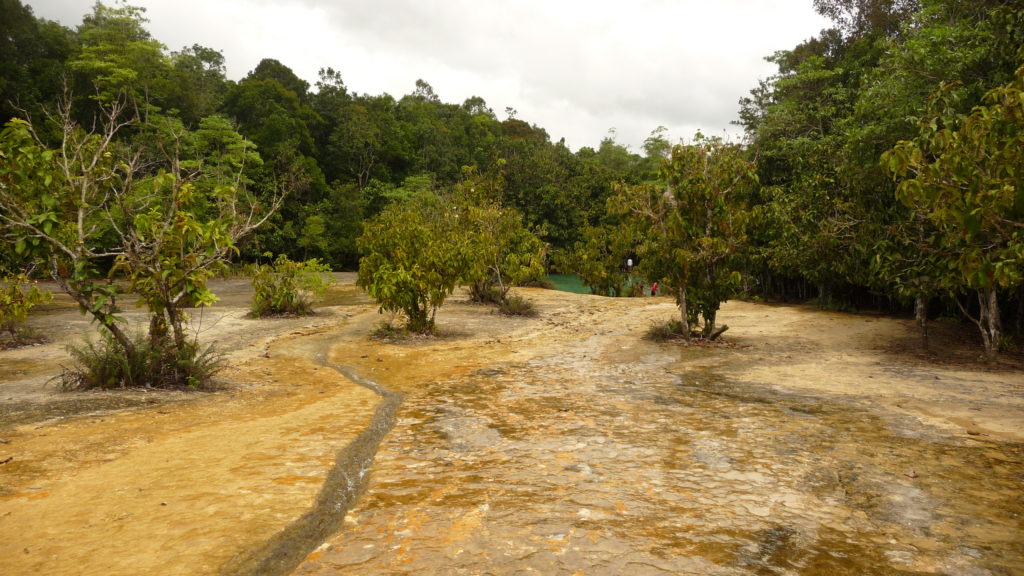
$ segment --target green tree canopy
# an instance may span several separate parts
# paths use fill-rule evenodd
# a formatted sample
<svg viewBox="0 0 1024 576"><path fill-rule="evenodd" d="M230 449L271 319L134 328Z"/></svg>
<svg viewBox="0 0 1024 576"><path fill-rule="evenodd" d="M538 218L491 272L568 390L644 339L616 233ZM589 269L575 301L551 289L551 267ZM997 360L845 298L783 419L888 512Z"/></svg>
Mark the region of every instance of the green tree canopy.
<svg viewBox="0 0 1024 576"><path fill-rule="evenodd" d="M378 215L366 223L358 244L363 256L360 261L358 285L366 289L370 296L379 303L381 312L405 315L408 329L417 332L431 332L434 328L436 312L466 273L469 257L464 244L457 211L440 197L433 194L416 194L406 201L392 203Z"/></svg>
<svg viewBox="0 0 1024 576"><path fill-rule="evenodd" d="M731 297L738 286L740 277L738 256L746 241L749 199L757 181L754 166L745 159L741 148L717 138L706 139L698 135L693 144L674 146L662 167L665 188L649 185L622 187L620 195L613 201L613 208L637 222L640 240L639 251L640 269L650 282L658 281L675 293L685 338L689 338L691 326L695 326L698 318L703 320L703 337L715 335L717 312L722 302Z"/></svg>
<svg viewBox="0 0 1024 576"><path fill-rule="evenodd" d="M944 99L950 92L941 91L934 100L938 114L924 117L917 140L900 142L885 158L890 170L903 179L898 188L899 199L934 224L944 262L956 272L957 288L974 290L978 295L978 315L975 320L981 331L986 351L991 355L998 351L1002 334L997 290L1018 287L1024 280L1024 172L1021 168L1024 164L1024 67L1020 67L1013 82L989 92L981 105L976 107L965 118L950 114Z"/></svg>

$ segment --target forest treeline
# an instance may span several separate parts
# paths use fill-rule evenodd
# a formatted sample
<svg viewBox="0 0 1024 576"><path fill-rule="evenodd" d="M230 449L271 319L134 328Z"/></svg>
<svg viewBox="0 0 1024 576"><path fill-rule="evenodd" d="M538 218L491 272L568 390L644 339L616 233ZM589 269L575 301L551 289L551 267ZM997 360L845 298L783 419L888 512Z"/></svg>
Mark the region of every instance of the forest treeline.
<svg viewBox="0 0 1024 576"><path fill-rule="evenodd" d="M359 255L356 245L362 222L381 212L388 203L423 185L440 190L464 180L464 167L473 167L480 174L499 175L504 182L504 199L522 212L530 226L544 231L545 239L555 246L570 246L582 226L600 221L612 181L638 181L657 170L657 162L632 153L609 138L596 149L585 148L573 153L561 142L553 143L544 129L519 118L511 109L502 121L481 97L472 97L459 104L443 102L426 81L417 81L411 93L400 97L355 93L344 86L342 72L325 66L312 86L281 62L268 57L238 82L227 80L223 55L214 49L196 45L170 52L147 32L144 12L136 7L96 5L75 31L37 18L18 0L2 0L3 14L0 57L0 117L24 117L23 109L38 118L64 95L64 80L69 78L77 120L86 125L95 113L96 85L109 92L126 86L147 107L147 114L173 116L189 129L199 129L204 118L223 117L253 145L262 165L249 165L245 174L258 186L287 180L290 194L277 215L246 244L246 254L287 253L294 258L319 258L337 268L355 269Z"/></svg>
<svg viewBox="0 0 1024 576"><path fill-rule="evenodd" d="M235 257L250 261L269 251L301 260L317 258L340 270L359 266L364 224L390 218L387 208L429 191L442 194L486 182L489 201L517 212L526 228L547 244L547 266L580 275L596 292L616 294L628 291L626 258L636 260L635 274L650 282L660 281L683 299L682 322L701 314L708 334L719 302L736 293L791 300L814 299L827 306L917 310L922 321L938 312L961 313L977 322L987 346L995 351L1002 339L1002 316L1018 334L1024 327L1024 202L1021 104L1024 14L1015 0L814 0L814 7L835 25L795 47L766 56L779 70L739 102L737 124L746 129L743 143L685 134L680 142L658 127L636 152L608 137L597 146L572 150L508 108L501 120L481 97L447 104L421 79L406 96L359 94L344 86L343 70L325 66L312 86L275 58L264 59L240 81L228 80L222 52L199 44L170 51L148 33L142 8L98 3L75 30L38 18L19 0L0 0L0 117L32 119L37 140L57 148L62 140L61 122L43 122L64 112L64 125L96 126L107 120L111 103L129 102L146 123L126 127L113 137L145 144L153 155L173 145L210 187L229 176L245 188L254 208L274 206L260 226L238 236ZM1 264L12 270L24 266L31 250L4 251Z"/></svg>

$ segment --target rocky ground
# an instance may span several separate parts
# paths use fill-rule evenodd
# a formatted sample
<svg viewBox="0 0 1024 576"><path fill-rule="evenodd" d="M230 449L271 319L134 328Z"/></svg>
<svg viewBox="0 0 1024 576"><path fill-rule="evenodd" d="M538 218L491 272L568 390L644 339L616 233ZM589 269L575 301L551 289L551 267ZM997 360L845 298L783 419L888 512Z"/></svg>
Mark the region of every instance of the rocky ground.
<svg viewBox="0 0 1024 576"><path fill-rule="evenodd" d="M0 526L0 574L216 574L256 554L312 507L338 453L368 427L381 397L332 368L334 364L405 395L395 426L382 443L366 492L328 541L295 543L313 551L295 573L620 573L814 573L884 567L892 573L1010 573L1023 567L1020 488L1024 487L1024 375L1016 358L985 364L959 325L943 324L926 352L911 321L874 316L838 314L801 307L732 302L719 315L730 326L723 345L706 347L651 343L641 338L648 326L675 314L670 298L608 299L531 289L520 292L540 308L537 319L501 317L457 294L439 315L440 337L381 343L367 338L381 317L345 274L314 318L246 319L247 283L233 280L214 288L225 300L194 318L201 337L225 351L229 364L214 392L59 392L53 380L68 361L66 345L90 330L87 321L60 297L30 322L50 343L0 352ZM828 550L865 561L838 560Z"/></svg>

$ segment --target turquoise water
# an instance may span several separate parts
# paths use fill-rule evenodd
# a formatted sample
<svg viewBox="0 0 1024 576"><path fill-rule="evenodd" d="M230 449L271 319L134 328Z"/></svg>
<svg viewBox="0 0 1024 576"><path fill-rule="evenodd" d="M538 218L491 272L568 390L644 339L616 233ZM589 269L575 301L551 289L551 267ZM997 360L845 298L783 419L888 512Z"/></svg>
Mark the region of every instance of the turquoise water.
<svg viewBox="0 0 1024 576"><path fill-rule="evenodd" d="M574 275L548 275L546 278L553 286L556 290L579 294L592 294L590 288L584 285L578 276ZM628 284L627 286L627 294L628 292Z"/></svg>
<svg viewBox="0 0 1024 576"><path fill-rule="evenodd" d="M548 275L546 280L550 281L556 290L580 294L591 294L590 289L582 283L579 277L575 275Z"/></svg>

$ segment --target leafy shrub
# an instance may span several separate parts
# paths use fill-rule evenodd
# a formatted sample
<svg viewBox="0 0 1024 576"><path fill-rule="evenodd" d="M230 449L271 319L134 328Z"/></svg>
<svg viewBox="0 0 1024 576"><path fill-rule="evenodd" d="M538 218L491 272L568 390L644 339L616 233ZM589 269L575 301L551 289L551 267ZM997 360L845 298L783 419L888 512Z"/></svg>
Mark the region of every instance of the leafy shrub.
<svg viewBox="0 0 1024 576"><path fill-rule="evenodd" d="M181 349L164 347L164 355L151 355L150 378L151 384L158 387L201 389L209 386L215 374L225 367L225 361L224 356L211 345L201 348L197 341L190 341Z"/></svg>
<svg viewBox="0 0 1024 576"><path fill-rule="evenodd" d="M502 207L499 203L470 203L464 207L462 217L470 259L464 280L470 284L471 296L478 302L503 303L511 287L542 279L545 273L544 262L548 247L523 224L521 214L513 208Z"/></svg>
<svg viewBox="0 0 1024 576"><path fill-rule="evenodd" d="M379 214L364 224L363 234L357 243L364 256L360 260L357 285L364 289L380 306L380 311L405 315L407 330L419 333L432 333L437 309L443 304L467 270L469 257L456 211L451 209L447 201L438 196L422 195L404 202L392 203Z"/></svg>
<svg viewBox="0 0 1024 576"><path fill-rule="evenodd" d="M207 387L215 374L225 366L223 356L215 351L212 346L202 349L195 341L187 342L182 349L164 346L155 348L148 337L133 335L131 339L137 353L131 355L125 354L121 346L106 332L102 332L99 342L90 339L78 346L69 346L69 352L75 363L74 368L65 368L60 378L62 389L102 389L136 387L183 388L199 389Z"/></svg>
<svg viewBox="0 0 1024 576"><path fill-rule="evenodd" d="M313 302L321 298L334 280L325 274L331 271L330 265L321 263L317 258L301 262L291 261L285 254L279 254L272 264L263 265L257 264L251 267L254 296L250 311L250 316L259 317L271 315L311 315Z"/></svg>
<svg viewBox="0 0 1024 576"><path fill-rule="evenodd" d="M81 389L129 387L144 385L146 379L148 366L145 354L129 355L124 354L121 348L107 332L102 332L99 342L89 339L79 346L69 346L69 352L75 364L74 368L65 368L61 376L61 387L65 389ZM135 345L144 345L145 341L140 338L135 338Z"/></svg>
<svg viewBox="0 0 1024 576"><path fill-rule="evenodd" d="M499 310L502 314L516 316L534 317L538 313L533 303L519 296L512 296L507 298L499 304Z"/></svg>
<svg viewBox="0 0 1024 576"><path fill-rule="evenodd" d="M52 299L52 293L42 290L24 274L16 274L0 277L0 331L8 332L15 343L19 343L30 337L20 325L26 321L32 308L40 304L48 302Z"/></svg>

